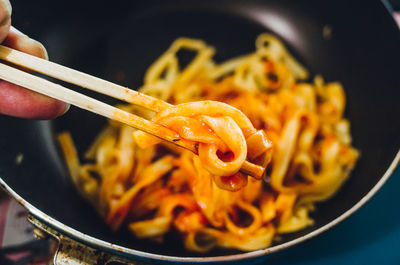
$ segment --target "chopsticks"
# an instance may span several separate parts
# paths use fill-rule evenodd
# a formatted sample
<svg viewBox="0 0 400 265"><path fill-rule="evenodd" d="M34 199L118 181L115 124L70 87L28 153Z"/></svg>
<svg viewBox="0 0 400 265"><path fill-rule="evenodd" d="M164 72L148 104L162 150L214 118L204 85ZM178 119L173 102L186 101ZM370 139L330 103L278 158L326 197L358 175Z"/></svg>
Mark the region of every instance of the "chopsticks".
<svg viewBox="0 0 400 265"><path fill-rule="evenodd" d="M181 138L177 133L163 126L112 106L49 81L12 67L0 62L0 79L13 83L34 91L65 102L78 107L123 123L192 151L193 153L198 154L196 144ZM173 105L164 101L127 88L52 62L0 45L0 59L8 62L54 78L73 84L140 106L153 111L158 112ZM264 168L245 160L241 168L241 172L252 176L258 179L261 178L264 172Z"/></svg>
<svg viewBox="0 0 400 265"><path fill-rule="evenodd" d="M31 70L57 79L89 89L130 103L138 105L153 111L158 112L172 105L164 101L138 92L127 88L78 71L37 57L0 45L0 59L4 60Z"/></svg>

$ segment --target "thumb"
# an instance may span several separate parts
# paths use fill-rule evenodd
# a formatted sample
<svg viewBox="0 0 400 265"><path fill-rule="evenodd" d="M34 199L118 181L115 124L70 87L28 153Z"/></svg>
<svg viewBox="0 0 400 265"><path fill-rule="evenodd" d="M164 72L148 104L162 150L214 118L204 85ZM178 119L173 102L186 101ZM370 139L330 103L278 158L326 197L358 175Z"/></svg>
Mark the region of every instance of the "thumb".
<svg viewBox="0 0 400 265"><path fill-rule="evenodd" d="M9 0L0 0L0 43L5 39L9 31L11 23L11 17L12 9Z"/></svg>

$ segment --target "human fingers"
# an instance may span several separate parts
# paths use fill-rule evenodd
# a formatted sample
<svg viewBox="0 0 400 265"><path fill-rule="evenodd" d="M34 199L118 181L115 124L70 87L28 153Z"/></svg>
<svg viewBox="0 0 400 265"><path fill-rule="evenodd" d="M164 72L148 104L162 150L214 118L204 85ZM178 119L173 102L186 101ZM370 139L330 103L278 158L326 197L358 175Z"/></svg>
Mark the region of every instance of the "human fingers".
<svg viewBox="0 0 400 265"><path fill-rule="evenodd" d="M36 119L52 119L65 113L68 109L69 105L65 103L37 93L5 81L0 81L0 113L12 116ZM4 45L23 52L42 58L47 59L48 57L46 50L42 44L30 38L13 27L11 27L9 32L3 43Z"/></svg>

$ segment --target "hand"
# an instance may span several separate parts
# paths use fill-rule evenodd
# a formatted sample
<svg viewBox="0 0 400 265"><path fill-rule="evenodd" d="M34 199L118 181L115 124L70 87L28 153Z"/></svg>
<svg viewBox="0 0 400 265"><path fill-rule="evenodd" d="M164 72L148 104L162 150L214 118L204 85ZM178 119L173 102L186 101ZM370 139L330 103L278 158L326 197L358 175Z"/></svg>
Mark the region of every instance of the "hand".
<svg viewBox="0 0 400 265"><path fill-rule="evenodd" d="M2 80L0 80L0 114L4 114L17 117L36 119L52 119L65 113L68 109L69 105L63 102L56 100ZM39 57L46 59L48 59L46 50L42 44L28 37L11 26L11 5L9 0L0 0L0 43L11 48Z"/></svg>

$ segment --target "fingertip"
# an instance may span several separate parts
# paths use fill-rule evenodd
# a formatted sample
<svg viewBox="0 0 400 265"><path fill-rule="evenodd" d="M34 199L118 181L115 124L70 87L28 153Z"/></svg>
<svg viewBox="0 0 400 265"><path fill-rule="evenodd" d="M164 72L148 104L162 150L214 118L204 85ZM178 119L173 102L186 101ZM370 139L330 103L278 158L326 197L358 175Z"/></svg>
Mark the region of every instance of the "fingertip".
<svg viewBox="0 0 400 265"><path fill-rule="evenodd" d="M7 38L5 39L3 44L9 47L29 54L37 57L42 58L47 60L48 58L48 54L44 46L39 42L35 40L30 38L15 28L15 27L11 26Z"/></svg>
<svg viewBox="0 0 400 265"><path fill-rule="evenodd" d="M55 101L54 105L55 104L56 104L54 112L51 112L55 115L49 116L51 117L47 119L53 119L61 116L67 113L70 108L70 104L57 100L51 99Z"/></svg>
<svg viewBox="0 0 400 265"><path fill-rule="evenodd" d="M64 102L50 98L46 97L46 102L42 102L38 104L36 114L33 116L28 118L42 120L47 120L54 119L63 115L68 111L70 105Z"/></svg>
<svg viewBox="0 0 400 265"><path fill-rule="evenodd" d="M33 40L34 44L34 46L36 46L38 51L38 55L35 56L45 59L46 60L48 60L49 59L47 51L43 44L37 41L32 39L30 40Z"/></svg>
<svg viewBox="0 0 400 265"><path fill-rule="evenodd" d="M45 107L35 118L36 119L45 120L54 119L63 115L69 110L70 106L70 105L64 102L58 100L52 99L48 99L51 101L48 103L47 111Z"/></svg>
<svg viewBox="0 0 400 265"><path fill-rule="evenodd" d="M29 93L32 93L31 98L31 102L25 106L31 110L31 114L28 116L23 117L26 118L41 120L47 120L54 119L65 114L69 109L70 105L64 102L30 91L26 91Z"/></svg>
<svg viewBox="0 0 400 265"><path fill-rule="evenodd" d="M62 102L66 104L65 105L63 112L62 111L61 115L58 116L60 116L66 114L70 108L70 104L64 102Z"/></svg>

